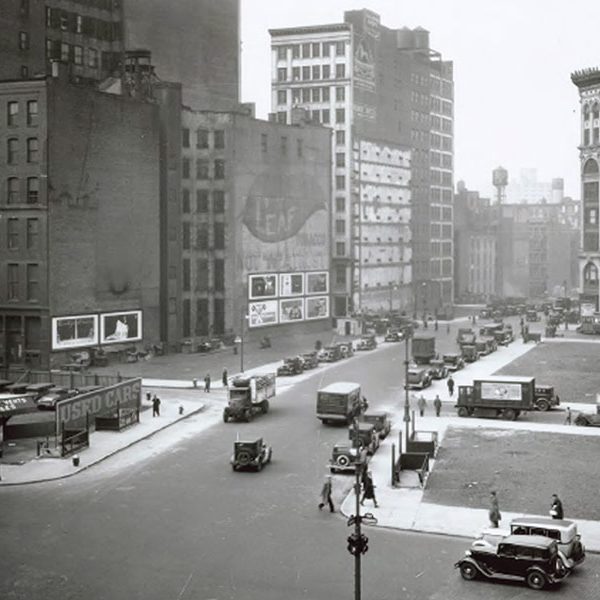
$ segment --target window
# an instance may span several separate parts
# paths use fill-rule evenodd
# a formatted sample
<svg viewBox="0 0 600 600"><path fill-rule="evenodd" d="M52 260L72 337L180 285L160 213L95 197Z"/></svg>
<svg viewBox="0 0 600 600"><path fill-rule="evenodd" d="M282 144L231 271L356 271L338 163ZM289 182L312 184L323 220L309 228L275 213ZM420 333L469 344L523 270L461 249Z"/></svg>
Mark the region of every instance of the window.
<svg viewBox="0 0 600 600"><path fill-rule="evenodd" d="M331 44L326 42L322 44L322 55L323 57L327 57L330 56L330 52Z"/></svg>
<svg viewBox="0 0 600 600"><path fill-rule="evenodd" d="M345 256L346 252L345 251L345 243L343 242L336 242L336 255L341 257Z"/></svg>
<svg viewBox="0 0 600 600"><path fill-rule="evenodd" d="M337 219L335 225L335 230L336 234L345 234L346 229L346 225L345 220L339 219Z"/></svg>
<svg viewBox="0 0 600 600"><path fill-rule="evenodd" d="M337 153L336 154L336 167L344 167L345 165L345 155L343 152L339 152Z"/></svg>
<svg viewBox="0 0 600 600"><path fill-rule="evenodd" d="M302 88L293 88L292 91L292 102L294 105L299 103L301 102L302 92Z"/></svg>
<svg viewBox="0 0 600 600"><path fill-rule="evenodd" d="M54 20L53 19L53 9L47 7L46 10L46 27L48 28L52 28Z"/></svg>
<svg viewBox="0 0 600 600"><path fill-rule="evenodd" d="M191 300L188 298L184 298L182 304L182 335L185 337L189 337L191 334ZM184 261L184 290L189 292L189 285L190 279L189 275L186 275L185 267L189 267L189 260L187 265ZM186 282L188 285L187 289L185 286Z"/></svg>
<svg viewBox="0 0 600 600"><path fill-rule="evenodd" d="M303 44L302 45L302 58L310 58L310 49L311 45L309 43L305 43Z"/></svg>
<svg viewBox="0 0 600 600"><path fill-rule="evenodd" d="M279 111L277 114L277 122L281 124L287 124L287 112L283 111Z"/></svg>
<svg viewBox="0 0 600 600"><path fill-rule="evenodd" d="M190 175L190 160L187 158L183 158L182 161L182 178L185 179L189 179Z"/></svg>
<svg viewBox="0 0 600 600"><path fill-rule="evenodd" d="M592 139L592 143L596 145L599 144L600 141L599 128L595 128L591 131L593 132Z"/></svg>
<svg viewBox="0 0 600 600"><path fill-rule="evenodd" d="M296 44L292 46L292 57L295 58L299 58L300 56L300 46Z"/></svg>
<svg viewBox="0 0 600 600"><path fill-rule="evenodd" d="M317 88L312 88L312 101L315 102L320 102L320 94L321 88L315 87Z"/></svg>
<svg viewBox="0 0 600 600"><path fill-rule="evenodd" d="M302 102L306 103L310 102L311 92L311 88L303 88L302 91Z"/></svg>
<svg viewBox="0 0 600 600"><path fill-rule="evenodd" d="M598 103L594 103L592 106L592 119L598 119L600 116L600 110L599 105Z"/></svg>
<svg viewBox="0 0 600 600"><path fill-rule="evenodd" d="M340 102L345 100L345 88L343 87L336 87L336 101Z"/></svg>
<svg viewBox="0 0 600 600"><path fill-rule="evenodd" d="M321 70L319 65L314 65L312 68L312 77L315 81L316 80L320 79L321 74Z"/></svg>
<svg viewBox="0 0 600 600"><path fill-rule="evenodd" d="M27 32L19 32L19 50L23 51L28 49L29 47L29 36Z"/></svg>
<svg viewBox="0 0 600 600"><path fill-rule="evenodd" d="M7 292L8 300L18 300L19 294L19 264L7 264Z"/></svg>
<svg viewBox="0 0 600 600"><path fill-rule="evenodd" d="M189 258L184 258L182 261L182 290L189 293L191 286L191 262Z"/></svg>
<svg viewBox="0 0 600 600"><path fill-rule="evenodd" d="M21 65L21 78L23 79L27 79L29 76L29 70L27 66L23 65L22 67Z"/></svg>
<svg viewBox="0 0 600 600"><path fill-rule="evenodd" d="M215 130L214 133L214 148L217 149L224 149L225 147L225 132L222 130Z"/></svg>
<svg viewBox="0 0 600 600"><path fill-rule="evenodd" d="M15 101L11 101L7 103L7 126L16 126L17 122L19 110L19 103Z"/></svg>
<svg viewBox="0 0 600 600"><path fill-rule="evenodd" d="M8 218L7 223L7 245L8 249L18 249L19 245L19 218Z"/></svg>
<svg viewBox="0 0 600 600"><path fill-rule="evenodd" d="M27 273L27 301L39 301L39 264L28 264L26 269Z"/></svg>
<svg viewBox="0 0 600 600"><path fill-rule="evenodd" d="M199 223L197 230L197 248L200 250L208 250L208 227L207 223Z"/></svg>
<svg viewBox="0 0 600 600"><path fill-rule="evenodd" d="M283 46L281 46L277 48L277 56L278 60L286 60L287 58L287 47Z"/></svg>
<svg viewBox="0 0 600 600"><path fill-rule="evenodd" d="M28 218L27 221L26 237L26 241L27 249L37 249L39 242L39 222L37 218Z"/></svg>
<svg viewBox="0 0 600 600"><path fill-rule="evenodd" d="M207 129L199 128L196 133L197 137L197 142L196 147L200 149L207 149L209 146L209 133Z"/></svg>
<svg viewBox="0 0 600 600"><path fill-rule="evenodd" d="M215 159L214 164L214 178L218 180L221 180L225 178L225 161L222 159Z"/></svg>
<svg viewBox="0 0 600 600"><path fill-rule="evenodd" d="M189 148L190 146L190 130L187 128L183 128L182 131L182 144L183 148Z"/></svg>
<svg viewBox="0 0 600 600"><path fill-rule="evenodd" d="M183 187L182 192L182 213L185 214L189 214L190 212L190 193L189 189Z"/></svg>
<svg viewBox="0 0 600 600"><path fill-rule="evenodd" d="M345 65L343 64L336 64L336 78L341 79L345 77Z"/></svg>
<svg viewBox="0 0 600 600"><path fill-rule="evenodd" d="M27 204L37 204L39 200L39 179L36 177L28 177L27 180Z"/></svg>
<svg viewBox="0 0 600 600"><path fill-rule="evenodd" d="M305 66L303 67L302 68L302 79L305 80L310 80L310 68L309 66Z"/></svg>
<svg viewBox="0 0 600 600"><path fill-rule="evenodd" d="M277 95L277 101L279 105L285 105L287 102L287 90L278 90Z"/></svg>
<svg viewBox="0 0 600 600"><path fill-rule="evenodd" d="M224 223L220 221L216 221L213 226L214 238L214 248L217 250L223 250L225 247Z"/></svg>
<svg viewBox="0 0 600 600"><path fill-rule="evenodd" d="M98 66L98 52L96 49L92 48L87 48L87 61L88 67L93 68L97 68Z"/></svg>
<svg viewBox="0 0 600 600"><path fill-rule="evenodd" d="M65 10L60 13L59 21L59 25L61 30L63 31L67 31L68 29L68 14Z"/></svg>
<svg viewBox="0 0 600 600"><path fill-rule="evenodd" d="M213 193L213 210L215 214L223 214L225 211L225 198L224 191L220 190L214 190Z"/></svg>
<svg viewBox="0 0 600 600"><path fill-rule="evenodd" d="M7 181L7 200L8 204L16 204L20 202L20 195L19 182L18 178L11 177Z"/></svg>
<svg viewBox="0 0 600 600"><path fill-rule="evenodd" d="M336 207L336 212L345 212L345 198L343 197L336 197L335 201Z"/></svg>
<svg viewBox="0 0 600 600"><path fill-rule="evenodd" d="M7 141L7 163L12 166L18 162L18 138L9 138Z"/></svg>
<svg viewBox="0 0 600 600"><path fill-rule="evenodd" d="M287 136L281 136L280 144L281 152L282 155L287 155L287 151L288 143L287 145L288 140Z"/></svg>
<svg viewBox="0 0 600 600"><path fill-rule="evenodd" d="M196 205L197 203L196 209L198 213L208 213L208 189L198 189L196 193Z"/></svg>
<svg viewBox="0 0 600 600"><path fill-rule="evenodd" d="M60 48L60 58L61 62L68 62L69 60L70 51L70 47L68 43L62 42Z"/></svg>
<svg viewBox="0 0 600 600"><path fill-rule="evenodd" d="M287 79L287 68L278 68L277 71L277 81L281 82L285 82Z"/></svg>
<svg viewBox="0 0 600 600"><path fill-rule="evenodd" d="M83 17L80 15L76 15L75 18L75 33L79 34L83 33Z"/></svg>
<svg viewBox="0 0 600 600"><path fill-rule="evenodd" d="M344 145L345 143L345 130L336 130L335 134L336 142L337 145Z"/></svg>
<svg viewBox="0 0 600 600"><path fill-rule="evenodd" d="M225 288L224 268L225 264L223 259L214 259L214 287L215 291L219 292L223 292ZM218 309L218 304L223 304L223 300L215 297L215 322L217 319L217 315L222 315L223 310L222 308ZM222 320L222 316L220 317ZM216 330L216 324L215 327Z"/></svg>
<svg viewBox="0 0 600 600"><path fill-rule="evenodd" d="M331 70L330 65L323 65L322 68L322 79L329 79L331 75Z"/></svg>
<svg viewBox="0 0 600 600"><path fill-rule="evenodd" d="M336 275L336 284L341 285L345 285L346 283L346 267L343 265L336 265L335 271Z"/></svg>
<svg viewBox="0 0 600 600"><path fill-rule="evenodd" d="M312 46L312 57L319 57L320 55L320 44L318 43L313 43Z"/></svg>
<svg viewBox="0 0 600 600"><path fill-rule="evenodd" d="M345 109L336 109L335 114L336 112L336 123L344 123L345 121Z"/></svg>
<svg viewBox="0 0 600 600"><path fill-rule="evenodd" d="M300 79L300 67L292 67L292 80L295 81L299 81Z"/></svg>
<svg viewBox="0 0 600 600"><path fill-rule="evenodd" d="M330 121L330 110L328 109L324 109L322 112L322 123L324 124L328 124Z"/></svg>
<svg viewBox="0 0 600 600"><path fill-rule="evenodd" d="M74 45L73 48L73 61L75 65L82 65L83 63L83 47L78 45Z"/></svg>
<svg viewBox="0 0 600 600"><path fill-rule="evenodd" d="M264 154L268 152L268 135L264 133L262 134L261 135L261 150Z"/></svg>
<svg viewBox="0 0 600 600"><path fill-rule="evenodd" d="M330 99L330 91L329 87L323 87L322 90L322 98L323 102L328 102Z"/></svg>
<svg viewBox="0 0 600 600"><path fill-rule="evenodd" d="M345 54L345 42L341 41L335 43L336 52L336 56L344 56Z"/></svg>
<svg viewBox="0 0 600 600"><path fill-rule="evenodd" d="M297 155L298 157L302 157L303 155L303 140L301 139L297 139Z"/></svg>
<svg viewBox="0 0 600 600"><path fill-rule="evenodd" d="M38 125L39 119L38 104L38 100L31 100L27 102L27 124L30 126L34 126Z"/></svg>
<svg viewBox="0 0 600 600"><path fill-rule="evenodd" d="M336 176L336 189L339 190L344 190L345 188L345 176L341 175L337 175L339 176Z"/></svg>
<svg viewBox="0 0 600 600"><path fill-rule="evenodd" d="M202 180L207 180L209 177L209 161L206 159L197 159L196 164L196 175L197 179Z"/></svg>
<svg viewBox="0 0 600 600"><path fill-rule="evenodd" d="M189 250L191 246L191 240L190 221L182 221L182 246L183 250Z"/></svg>

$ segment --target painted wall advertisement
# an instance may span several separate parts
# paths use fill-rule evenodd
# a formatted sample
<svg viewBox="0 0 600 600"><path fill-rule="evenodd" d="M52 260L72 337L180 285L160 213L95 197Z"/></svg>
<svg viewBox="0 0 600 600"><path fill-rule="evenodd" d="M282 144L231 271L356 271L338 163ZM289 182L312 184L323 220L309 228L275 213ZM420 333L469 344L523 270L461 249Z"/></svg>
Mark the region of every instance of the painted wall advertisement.
<svg viewBox="0 0 600 600"><path fill-rule="evenodd" d="M129 311L121 312L108 313L100 315L101 321L101 336L100 340L102 344L108 344L137 341L142 339L142 311Z"/></svg>
<svg viewBox="0 0 600 600"><path fill-rule="evenodd" d="M275 300L267 300L269 301L255 302L250 302L248 306L248 324L250 328L274 325L278 323L278 302Z"/></svg>
<svg viewBox="0 0 600 600"><path fill-rule="evenodd" d="M522 388L520 384L500 383L486 383L482 382L481 387L481 397L485 399L495 400L522 401Z"/></svg>
<svg viewBox="0 0 600 600"><path fill-rule="evenodd" d="M59 317L52 318L52 350L60 350L88 346L98 344L98 338L99 334L98 325L98 315L90 314L86 315Z"/></svg>

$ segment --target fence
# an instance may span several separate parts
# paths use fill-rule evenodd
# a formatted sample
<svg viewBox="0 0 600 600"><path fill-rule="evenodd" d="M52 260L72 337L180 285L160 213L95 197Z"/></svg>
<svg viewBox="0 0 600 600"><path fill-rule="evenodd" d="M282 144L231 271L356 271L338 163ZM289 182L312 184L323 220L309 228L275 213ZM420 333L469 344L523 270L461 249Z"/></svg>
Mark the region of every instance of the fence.
<svg viewBox="0 0 600 600"><path fill-rule="evenodd" d="M61 450L61 456L64 457L76 452L81 448L89 446L89 423L86 418L86 429L67 429L63 427L61 434L60 448Z"/></svg>
<svg viewBox="0 0 600 600"><path fill-rule="evenodd" d="M115 412L107 415L97 416L95 418L95 430L98 431L104 430L111 431L120 431L139 422L140 411L139 408L119 408L118 405Z"/></svg>
<svg viewBox="0 0 600 600"><path fill-rule="evenodd" d="M25 382L33 384L35 383L50 382L58 386L70 388L70 389L91 386L97 386L108 387L117 384L125 379L119 374L101 375L93 373L70 371L42 370L26 370L10 368L0 370L1 378L13 381Z"/></svg>
<svg viewBox="0 0 600 600"><path fill-rule="evenodd" d="M412 453L426 453L430 459L435 458L438 446L438 431L413 431L411 436L407 443L407 452Z"/></svg>

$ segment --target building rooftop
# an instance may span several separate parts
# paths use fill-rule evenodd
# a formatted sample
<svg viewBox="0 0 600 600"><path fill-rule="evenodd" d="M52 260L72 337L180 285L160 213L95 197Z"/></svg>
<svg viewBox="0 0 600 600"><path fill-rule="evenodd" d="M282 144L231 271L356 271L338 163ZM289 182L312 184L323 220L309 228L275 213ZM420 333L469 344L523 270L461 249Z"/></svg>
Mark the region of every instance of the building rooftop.
<svg viewBox="0 0 600 600"><path fill-rule="evenodd" d="M579 87L585 87L593 85L600 85L600 67L592 67L573 72L571 75L571 79L574 84Z"/></svg>
<svg viewBox="0 0 600 600"><path fill-rule="evenodd" d="M327 24L310 26L295 27L276 29L269 29L269 33L272 37L276 37L300 34L308 34L341 31L351 31L352 28L350 24L346 23L335 23L331 24Z"/></svg>

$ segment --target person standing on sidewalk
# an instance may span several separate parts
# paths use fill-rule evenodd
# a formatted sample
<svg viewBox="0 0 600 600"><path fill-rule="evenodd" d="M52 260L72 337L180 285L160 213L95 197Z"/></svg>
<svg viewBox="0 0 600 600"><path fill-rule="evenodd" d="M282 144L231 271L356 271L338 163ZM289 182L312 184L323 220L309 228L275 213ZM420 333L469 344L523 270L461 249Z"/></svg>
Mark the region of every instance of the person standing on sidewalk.
<svg viewBox="0 0 600 600"><path fill-rule="evenodd" d="M563 505L557 494L552 494L552 502L550 510L550 514L553 519L562 520L564 517Z"/></svg>
<svg viewBox="0 0 600 600"><path fill-rule="evenodd" d="M157 395L155 394L152 399L152 411L153 409L152 416L155 417L160 416L160 406L161 402Z"/></svg>
<svg viewBox="0 0 600 600"><path fill-rule="evenodd" d="M433 403L435 410L436 416L439 417L440 415L442 404L441 400L438 394L435 398L433 402Z"/></svg>
<svg viewBox="0 0 600 600"><path fill-rule="evenodd" d="M223 369L222 378L222 382L224 387L227 388L228 386L228 372L226 368Z"/></svg>
<svg viewBox="0 0 600 600"><path fill-rule="evenodd" d="M207 374L204 378L204 385L205 383L204 390L206 392L210 392L211 379L210 374Z"/></svg>
<svg viewBox="0 0 600 600"><path fill-rule="evenodd" d="M497 496L495 491L490 491L490 504L489 517L491 524L492 528L498 528L501 517Z"/></svg>
<svg viewBox="0 0 600 600"><path fill-rule="evenodd" d="M567 412L565 420L565 424L570 425L572 424L572 415L570 407L567 407Z"/></svg>
<svg viewBox="0 0 600 600"><path fill-rule="evenodd" d="M455 383L452 377L452 375L450 375L447 381L447 386L450 398L451 396L452 398L453 394Z"/></svg>
<svg viewBox="0 0 600 600"><path fill-rule="evenodd" d="M331 475L327 475L325 479L321 492L321 501L318 506L319 510L322 510L325 504L329 504L330 512L335 512L334 505L332 499L332 479Z"/></svg>
<svg viewBox="0 0 600 600"><path fill-rule="evenodd" d="M449 322L447 323L446 332L448 334L450 334L451 326L450 328L450 324Z"/></svg>
<svg viewBox="0 0 600 600"><path fill-rule="evenodd" d="M375 485L374 485L371 472L367 472L363 479L363 494L360 503L363 506L365 499L369 499L373 501L375 507L378 507L377 501L375 495Z"/></svg>
<svg viewBox="0 0 600 600"><path fill-rule="evenodd" d="M426 404L426 400L422 393L418 399L418 400L417 404L419 409L419 413L421 417L423 417L425 412Z"/></svg>

